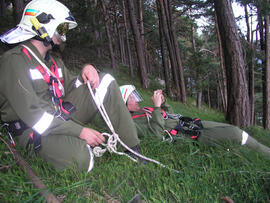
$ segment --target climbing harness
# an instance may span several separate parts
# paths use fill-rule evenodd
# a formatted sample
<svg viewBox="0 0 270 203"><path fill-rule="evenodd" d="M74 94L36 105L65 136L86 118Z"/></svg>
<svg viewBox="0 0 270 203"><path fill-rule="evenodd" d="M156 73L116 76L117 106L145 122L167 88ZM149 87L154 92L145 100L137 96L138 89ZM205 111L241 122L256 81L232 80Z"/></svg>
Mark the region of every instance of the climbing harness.
<svg viewBox="0 0 270 203"><path fill-rule="evenodd" d="M30 54L36 59L39 64L39 65L35 67L42 76L44 80L48 85L48 89L50 93L54 107L55 107L55 112L54 116L60 118L65 121L69 120L70 118L70 114L71 114L76 110L74 106L69 102L66 102L62 100L62 99L65 94L62 80L60 80L60 74L58 70L58 68L53 58L52 59L52 64L50 69L40 60L30 48L25 45L21 45L23 46L22 52L27 56L30 61L32 61L32 56L31 58ZM34 150L36 151L40 150L41 146L41 135L35 131L34 131L29 135L30 137L26 147L28 148L30 144L34 144ZM23 123L22 121L19 123Z"/></svg>
<svg viewBox="0 0 270 203"><path fill-rule="evenodd" d="M128 157L135 162L137 162L137 160L133 158L129 155L125 153L117 151L117 142L118 142L127 150L134 154L138 157L147 161L155 163L159 165L164 168L166 168L173 171L177 173L179 173L179 171L172 169L157 161L150 158L144 156L138 153L130 148L124 143L122 141L119 137L117 133L115 131L108 115L102 102L99 101L99 91L95 91L95 94L94 94L89 81L87 81L87 85L90 93L97 107L105 122L109 128L112 134L104 133L102 133L102 135L108 137L107 144L101 144L106 148L102 148L99 146L94 147L93 152L96 157L99 157L103 155L106 151L107 150L111 153L115 153L119 155L123 155Z"/></svg>
<svg viewBox="0 0 270 203"><path fill-rule="evenodd" d="M63 85L63 81L61 80L59 75L58 68L53 58L52 61L52 65L50 70L34 53L30 48L24 45L21 45L25 48L22 51L26 54L28 58L32 61L31 57L28 52L29 51L35 58L39 63L40 65L35 68L40 72L43 77L43 78L48 85L49 87L49 91L52 98L52 101L55 107L56 112L54 117L58 117L66 121L70 119L70 114L71 114L76 110L74 106L69 102L66 102L62 100L62 98L65 94Z"/></svg>
<svg viewBox="0 0 270 203"><path fill-rule="evenodd" d="M169 142L173 142L174 138L172 138L178 134L178 133L190 136L191 139L196 140L199 138L201 131L203 128L203 126L200 119L199 118L195 118L193 119L189 117L183 117L182 115L178 114L169 114L164 111L166 110L161 109L162 113L162 118L165 119L170 119L179 120L177 126L169 131L168 130L164 130L165 134L169 136L168 137L167 139L166 136L163 136L163 141ZM142 108L143 114L135 115L132 116L133 119L141 117L146 117L150 129L154 132L150 124L150 120L152 117L152 113L154 110L154 108L148 107L144 107Z"/></svg>
<svg viewBox="0 0 270 203"><path fill-rule="evenodd" d="M179 120L178 125L173 129L170 132L171 135L176 136L178 133L187 135L191 137L192 139L197 140L199 137L203 128L203 126L200 119L198 118L193 119L188 117L180 117Z"/></svg>

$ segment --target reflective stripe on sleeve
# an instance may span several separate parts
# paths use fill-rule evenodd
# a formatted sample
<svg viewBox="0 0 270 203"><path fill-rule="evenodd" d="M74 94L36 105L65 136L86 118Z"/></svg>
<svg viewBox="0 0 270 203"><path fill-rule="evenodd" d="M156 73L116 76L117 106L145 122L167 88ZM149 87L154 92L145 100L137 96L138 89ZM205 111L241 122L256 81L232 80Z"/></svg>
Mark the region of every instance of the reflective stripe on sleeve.
<svg viewBox="0 0 270 203"><path fill-rule="evenodd" d="M98 88L96 88L96 93L99 98L99 102L102 103L103 103L105 96L107 92L107 90L109 86L114 79L110 74L106 74L102 79Z"/></svg>
<svg viewBox="0 0 270 203"><path fill-rule="evenodd" d="M30 69L30 75L32 80L44 79L43 78L43 77L41 73L39 73L41 72L36 69Z"/></svg>
<svg viewBox="0 0 270 203"><path fill-rule="evenodd" d="M80 81L78 77L77 78L75 82L75 86L76 88L80 87L83 83Z"/></svg>
<svg viewBox="0 0 270 203"><path fill-rule="evenodd" d="M29 72L30 70L31 79L34 80L44 79L44 77L42 75L39 70L35 69L30 69ZM59 68L58 69L59 78L62 78L63 76L62 70L63 69Z"/></svg>
<svg viewBox="0 0 270 203"><path fill-rule="evenodd" d="M245 145L247 141L249 136L247 132L243 131L242 134L242 141L241 145Z"/></svg>
<svg viewBox="0 0 270 203"><path fill-rule="evenodd" d="M54 118L54 116L53 115L46 112L45 111L39 120L33 127L33 129L39 133L40 134L42 134L48 129Z"/></svg>
<svg viewBox="0 0 270 203"><path fill-rule="evenodd" d="M63 76L62 70L63 69L59 68L58 69L59 78L62 78Z"/></svg>

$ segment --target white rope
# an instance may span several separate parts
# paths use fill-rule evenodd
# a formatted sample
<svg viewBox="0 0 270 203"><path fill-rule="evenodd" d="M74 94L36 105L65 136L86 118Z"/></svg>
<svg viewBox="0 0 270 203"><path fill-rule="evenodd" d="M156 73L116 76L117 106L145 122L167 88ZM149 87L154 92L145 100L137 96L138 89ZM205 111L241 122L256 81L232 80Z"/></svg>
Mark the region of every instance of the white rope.
<svg viewBox="0 0 270 203"><path fill-rule="evenodd" d="M173 141L173 137L172 137L170 132L168 130L164 130L165 134L166 132L167 134L169 137L170 138L165 138L165 136L163 136L163 142L167 142L172 143Z"/></svg>
<svg viewBox="0 0 270 203"><path fill-rule="evenodd" d="M115 153L119 155L124 155L128 157L135 162L137 162L137 160L125 153L117 151L117 142L118 142L127 150L144 160L155 163L161 166L162 167L172 170L177 173L179 173L179 171L172 169L157 161L150 158L144 156L136 152L130 148L124 143L122 141L119 137L117 133L115 131L103 104L103 102L100 102L99 99L98 91L94 94L89 81L87 81L87 85L90 93L95 102L95 103L105 122L109 128L112 133L113 134L103 133L102 134L103 136L107 136L108 138L107 144L101 144L106 148L102 148L99 146L94 147L93 152L96 157L99 157L103 155L107 150L111 153Z"/></svg>
<svg viewBox="0 0 270 203"><path fill-rule="evenodd" d="M151 111L146 110L148 109L143 109L147 119L149 128L153 131L151 132L155 132L152 127L150 123L150 119L152 118L152 114ZM162 142L167 142L171 143L173 142L173 138L168 130L164 130L164 132L170 137L168 138L167 138L164 136L163 135Z"/></svg>

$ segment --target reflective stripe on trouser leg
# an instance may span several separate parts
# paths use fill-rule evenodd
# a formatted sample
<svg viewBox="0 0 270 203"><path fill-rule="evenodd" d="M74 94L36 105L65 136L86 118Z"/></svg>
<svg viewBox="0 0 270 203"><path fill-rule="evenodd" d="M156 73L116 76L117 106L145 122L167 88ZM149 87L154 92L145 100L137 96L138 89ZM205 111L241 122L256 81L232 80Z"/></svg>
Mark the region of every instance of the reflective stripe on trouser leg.
<svg viewBox="0 0 270 203"><path fill-rule="evenodd" d="M94 165L94 155L91 148L87 143L86 146L88 148L89 152L89 158L90 156L89 162L89 166L87 172L89 172L93 169Z"/></svg>
<svg viewBox="0 0 270 203"><path fill-rule="evenodd" d="M245 145L247 143L249 136L247 132L243 131L242 134L242 138L241 145Z"/></svg>
<svg viewBox="0 0 270 203"><path fill-rule="evenodd" d="M102 100L105 108L115 130L115 131L119 136L122 141L130 147L132 147L138 144L139 140L137 136L137 131L135 125L127 108L122 98L121 93L116 81L112 79L109 75L100 74L101 81L99 89L104 83L106 91L102 93ZM82 85L77 88L72 89L64 99L64 101L68 101L72 103L76 108L76 112L71 116L85 124L90 123L94 121L95 115L99 114L97 107L92 98L86 85ZM104 80L103 78L108 78ZM101 94L100 92L97 94ZM104 122L104 126L106 125Z"/></svg>
<svg viewBox="0 0 270 203"><path fill-rule="evenodd" d="M122 98L120 90L118 85L116 81L115 80L110 83L108 90L103 103L109 117L116 133L117 133L122 141L129 147L133 147L139 144L139 139L138 139L136 127L128 110Z"/></svg>
<svg viewBox="0 0 270 203"><path fill-rule="evenodd" d="M76 120L78 120L83 123L86 124L94 120L95 116L99 113L95 103L89 92L87 85L84 84L77 87L78 88L75 87L67 94L63 100L66 101L70 102L76 107L76 111L72 114L72 117ZM111 75L107 74L100 74L100 84L96 91L99 91L98 92L100 99L98 99L103 101L106 95L107 91L107 89L110 84L114 79Z"/></svg>
<svg viewBox="0 0 270 203"><path fill-rule="evenodd" d="M102 79L98 87L97 89L96 87L96 91L95 96L99 97L98 98L99 103L100 102L98 105L102 105L100 104L104 102L104 99L108 91L108 88L112 81L114 81L114 79L110 74L106 74Z"/></svg>

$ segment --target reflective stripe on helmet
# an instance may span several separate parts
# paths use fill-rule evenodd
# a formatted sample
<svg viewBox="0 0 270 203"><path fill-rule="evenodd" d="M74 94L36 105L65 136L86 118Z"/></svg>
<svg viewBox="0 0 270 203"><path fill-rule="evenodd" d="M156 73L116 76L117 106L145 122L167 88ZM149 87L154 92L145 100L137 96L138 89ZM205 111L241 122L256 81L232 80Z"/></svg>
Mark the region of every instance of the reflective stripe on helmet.
<svg viewBox="0 0 270 203"><path fill-rule="evenodd" d="M128 98L132 92L132 91L136 89L135 86L131 85L124 85L119 87L120 89L121 94L124 101L126 103Z"/></svg>
<svg viewBox="0 0 270 203"><path fill-rule="evenodd" d="M63 23L68 23L68 29L72 29L76 27L77 23L71 13L69 9L64 5L58 1L54 0L32 0L27 4L25 8L20 22L17 26L1 36L0 40L6 43L11 44L18 43L30 39L39 34L36 31L32 29L32 24L30 20L31 18L36 17L41 25L47 32L50 38L52 38L58 26Z"/></svg>
<svg viewBox="0 0 270 203"><path fill-rule="evenodd" d="M40 10L30 9L26 9L24 15L36 16L36 15L39 11Z"/></svg>

